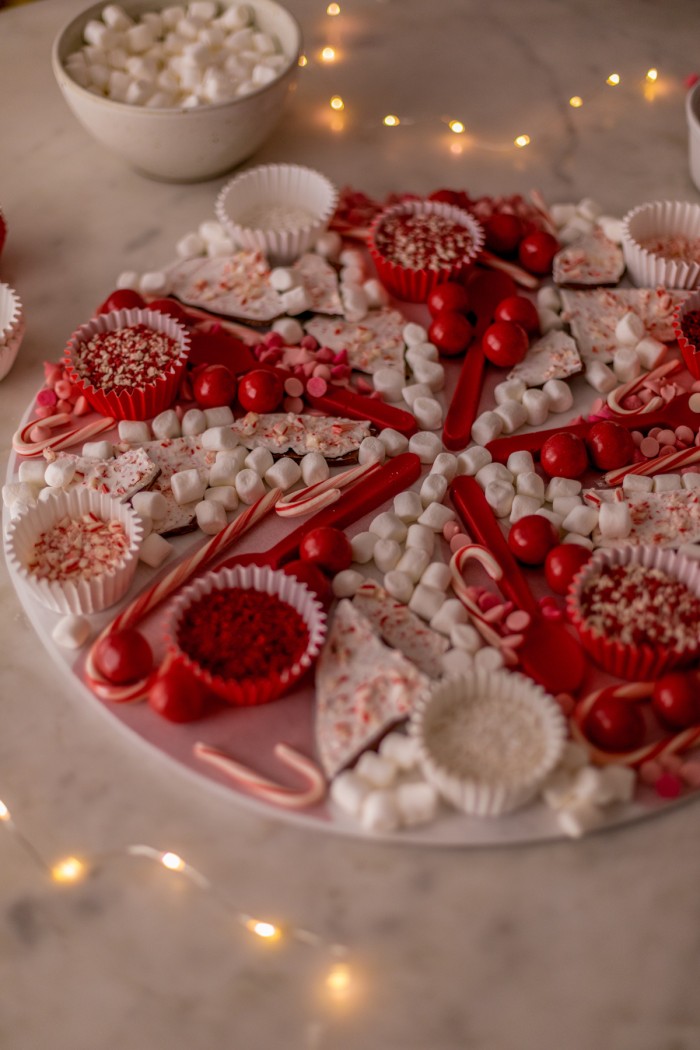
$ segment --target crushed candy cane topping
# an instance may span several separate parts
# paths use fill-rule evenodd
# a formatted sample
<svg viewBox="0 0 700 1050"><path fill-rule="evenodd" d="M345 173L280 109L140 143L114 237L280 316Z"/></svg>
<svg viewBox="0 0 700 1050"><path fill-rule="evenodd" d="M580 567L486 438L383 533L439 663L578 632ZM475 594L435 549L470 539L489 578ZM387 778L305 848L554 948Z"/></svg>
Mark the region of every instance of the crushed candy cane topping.
<svg viewBox="0 0 700 1050"><path fill-rule="evenodd" d="M438 269L469 257L473 251L474 242L471 233L465 226L438 214L397 214L387 216L376 229L375 242L378 251L390 261L409 269Z"/></svg>
<svg viewBox="0 0 700 1050"><path fill-rule="evenodd" d="M35 543L30 561L27 567L29 572L38 578L61 582L79 578L88 579L113 571L129 549L129 540L123 525L118 521L106 522L90 512L78 518L65 517L41 534Z"/></svg>
<svg viewBox="0 0 700 1050"><path fill-rule="evenodd" d="M72 363L79 377L96 388L108 391L117 388L129 390L155 382L166 371L171 367L181 354L181 348L175 340L164 333L155 331L142 324L137 324L94 335L87 341L78 345L73 354Z"/></svg>

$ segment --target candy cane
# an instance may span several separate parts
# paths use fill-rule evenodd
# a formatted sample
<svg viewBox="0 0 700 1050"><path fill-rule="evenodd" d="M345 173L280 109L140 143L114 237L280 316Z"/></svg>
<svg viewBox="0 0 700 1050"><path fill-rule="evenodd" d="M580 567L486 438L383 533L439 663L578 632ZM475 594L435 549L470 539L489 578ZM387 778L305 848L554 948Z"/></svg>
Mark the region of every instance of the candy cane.
<svg viewBox="0 0 700 1050"><path fill-rule="evenodd" d="M143 679L125 686L116 686L101 675L95 663L95 650L103 638L117 631L134 626L189 579L194 573L220 554L236 540L261 520L273 507L281 495L281 489L272 489L213 537L202 547L177 565L159 582L149 587L139 595L105 627L93 644L86 659L85 672L86 682L100 698L119 703L132 702L147 694L154 681L154 673Z"/></svg>
<svg viewBox="0 0 700 1050"><path fill-rule="evenodd" d="M647 461L610 471L603 475L602 481L610 486L618 485L625 477L631 474L639 476L653 476L657 474L671 472L675 468L692 464L700 460L700 447L690 447L665 456L661 456Z"/></svg>
<svg viewBox="0 0 700 1050"><path fill-rule="evenodd" d="M614 753L604 751L596 747L588 738L585 732L585 721L597 701L603 696L639 701L648 698L653 692L655 682L639 682L604 687L592 692L577 704L570 718L570 727L573 738L587 749L592 759L600 764L619 764L633 767L637 767L650 760L685 751L700 740L700 725L688 728L667 739L648 744L633 751Z"/></svg>
<svg viewBox="0 0 700 1050"><path fill-rule="evenodd" d="M512 277L515 282L523 287L533 290L537 289L540 284L539 279L534 275L526 271L521 267L514 263L497 256L483 248L477 260L479 264L505 273Z"/></svg>
<svg viewBox="0 0 700 1050"><path fill-rule="evenodd" d="M102 417L90 423L81 425L59 435L32 442L27 441L30 432L35 426L39 426L51 429L73 421L74 416L64 413L60 413L40 420L35 420L16 431L12 439L13 450L18 454L28 457L37 456L46 449L50 448L56 451L66 448L88 438L112 428L115 424L115 420L109 417Z"/></svg>
<svg viewBox="0 0 700 1050"><path fill-rule="evenodd" d="M616 388L608 394L607 403L611 410L620 415L641 414L646 414L663 406L664 400L658 395L650 399L648 403L640 409L626 409L620 403L624 398L642 388L648 381L662 378L679 370L681 366L680 362L675 359L661 364L646 375L640 376Z"/></svg>
<svg viewBox="0 0 700 1050"><path fill-rule="evenodd" d="M469 559L478 561L493 581L502 579L503 571L500 565L488 549L478 544L466 544L454 553L450 562L451 581L454 592L467 610L474 625L487 643L502 650L515 650L524 640L522 634L503 636L494 631L481 609L472 599L463 578L463 566ZM528 620L522 629L530 623L530 616L526 613Z"/></svg>
<svg viewBox="0 0 700 1050"><path fill-rule="evenodd" d="M556 225L539 190L535 189L531 189L529 194L531 203L539 215L547 231L552 235L558 237Z"/></svg>
<svg viewBox="0 0 700 1050"><path fill-rule="evenodd" d="M298 809L307 807L321 800L326 792L326 781L319 767L313 761L285 743L276 743L273 753L287 766L300 774L309 786L304 790L290 788L267 779L250 768L234 759L219 749L198 741L193 747L193 752L196 757L218 769L247 789L250 794L261 799L289 809Z"/></svg>
<svg viewBox="0 0 700 1050"><path fill-rule="evenodd" d="M276 513L282 517L291 517L309 513L315 511L336 501L340 496L340 489L352 484L363 476L374 473L379 469L380 463L372 462L356 466L334 477L330 477L286 496L279 500L275 508Z"/></svg>
<svg viewBox="0 0 700 1050"><path fill-rule="evenodd" d="M246 326L223 318L189 304L183 304L186 313L191 317L200 321L218 325L223 329L238 338L247 345L252 346L259 344L262 340L261 334ZM146 297L147 304L158 297Z"/></svg>

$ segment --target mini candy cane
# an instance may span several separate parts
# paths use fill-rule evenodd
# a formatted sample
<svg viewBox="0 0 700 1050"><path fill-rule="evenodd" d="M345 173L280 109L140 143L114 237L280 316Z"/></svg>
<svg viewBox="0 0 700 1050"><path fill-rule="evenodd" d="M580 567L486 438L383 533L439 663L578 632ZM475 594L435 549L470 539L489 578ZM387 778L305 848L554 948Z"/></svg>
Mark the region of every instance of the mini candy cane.
<svg viewBox="0 0 700 1050"><path fill-rule="evenodd" d="M36 441L27 440L32 429L37 426L50 429L62 426L67 423L74 422L74 417L66 413L61 413L39 420L35 420L16 431L12 439L12 447L17 454L29 457L37 456L46 449L61 450L112 428L115 424L115 420L109 417L103 417L55 436Z"/></svg>
<svg viewBox="0 0 700 1050"><path fill-rule="evenodd" d="M261 799L289 809L298 809L307 807L321 800L325 795L327 786L325 778L319 767L313 761L285 743L276 743L273 753L287 766L300 774L309 785L305 790L289 788L269 780L217 748L198 741L193 748L193 752L196 757L218 769L247 789L250 794Z"/></svg>
<svg viewBox="0 0 700 1050"><path fill-rule="evenodd" d="M340 496L340 490L356 481L362 476L376 472L379 467L377 461L356 466L338 475L331 477L290 494L279 500L275 508L277 514L282 517L290 517L303 515L320 509L336 501Z"/></svg>
<svg viewBox="0 0 700 1050"><path fill-rule="evenodd" d="M202 325L202 331L205 324L216 325L238 338L242 342L250 346L256 345L262 341L262 335L247 326L216 316L192 305L187 304L184 308L189 317L197 319ZM146 297L147 304L154 299L159 297Z"/></svg>
<svg viewBox="0 0 700 1050"><path fill-rule="evenodd" d="M466 586L462 575L464 564L471 559L478 561L490 577L496 582L502 578L503 570L489 550L479 544L469 544L457 549L450 562L450 569L452 586L455 593L467 610L476 628L487 643L501 650L509 662L516 655L512 652L524 641L522 634L503 636L494 631L481 609L473 601ZM527 624L522 622L521 631L529 625L530 617L526 612Z"/></svg>
<svg viewBox="0 0 700 1050"><path fill-rule="evenodd" d="M523 287L533 290L538 288L540 284L539 279L516 264L492 253L483 248L478 258L479 264L505 273L512 277L515 282Z"/></svg>
<svg viewBox="0 0 700 1050"><path fill-rule="evenodd" d="M610 471L603 476L602 481L609 486L618 485L627 475L653 476L657 474L671 472L676 468L689 465L700 460L700 448L696 447L680 450L667 456L662 456L636 464Z"/></svg>
<svg viewBox="0 0 700 1050"><path fill-rule="evenodd" d="M674 359L660 365L645 375L635 378L615 389L608 394L607 403L611 410L620 415L639 414L647 414L663 406L664 400L659 396L652 397L649 402L640 409L625 409L621 404L624 398L640 389L648 382L672 374L680 369L681 363Z"/></svg>
<svg viewBox="0 0 700 1050"><path fill-rule="evenodd" d="M93 644L86 659L85 676L87 684L100 698L119 703L132 702L146 695L153 683L155 672L146 678L123 686L116 686L105 679L96 667L94 657L96 647L103 638L122 629L134 626L189 579L194 573L218 555L263 518L273 507L281 495L281 489L272 489L213 537L202 547L176 566L159 582L151 586L134 599L101 633Z"/></svg>
<svg viewBox="0 0 700 1050"><path fill-rule="evenodd" d="M539 215L547 231L553 236L557 237L557 229L555 224L540 191L536 189L531 189L529 195L531 203Z"/></svg>
<svg viewBox="0 0 700 1050"><path fill-rule="evenodd" d="M603 751L590 742L585 732L585 721L596 703L601 697L622 698L634 701L644 700L652 695L655 682L639 682L604 687L592 692L577 704L570 719L572 737L587 749L592 759L599 764L620 764L632 767L636 767L653 759L662 758L688 749L700 740L700 725L685 729L668 738L644 746L629 752L614 753Z"/></svg>

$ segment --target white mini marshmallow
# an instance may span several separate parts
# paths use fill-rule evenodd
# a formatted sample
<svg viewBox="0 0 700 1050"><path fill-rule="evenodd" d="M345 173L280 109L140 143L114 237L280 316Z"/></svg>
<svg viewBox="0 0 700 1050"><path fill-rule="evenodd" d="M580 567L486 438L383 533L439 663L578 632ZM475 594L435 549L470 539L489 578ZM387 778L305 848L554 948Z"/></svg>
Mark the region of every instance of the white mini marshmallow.
<svg viewBox="0 0 700 1050"><path fill-rule="evenodd" d="M338 262L342 248L342 237L335 231L325 230L317 238L314 245L315 252L332 262Z"/></svg>
<svg viewBox="0 0 700 1050"><path fill-rule="evenodd" d="M533 470L520 472L515 479L516 489L517 493L522 495L531 497L540 501L540 505L544 502L545 496L545 486L544 479Z"/></svg>
<svg viewBox="0 0 700 1050"><path fill-rule="evenodd" d="M563 516L555 513L551 510L543 507L536 511L535 513L545 518L558 530L560 529L563 521Z"/></svg>
<svg viewBox="0 0 700 1050"><path fill-rule="evenodd" d="M134 24L132 17L127 14L119 4L108 4L102 9L101 16L104 23L113 30L124 31Z"/></svg>
<svg viewBox="0 0 700 1050"><path fill-rule="evenodd" d="M234 417L231 408L227 405L203 409L206 420L207 428L230 426L234 421Z"/></svg>
<svg viewBox="0 0 700 1050"><path fill-rule="evenodd" d="M378 436L385 448L387 456L392 457L401 454L407 450L409 446L409 439L403 434L392 428L386 428L381 430Z"/></svg>
<svg viewBox="0 0 700 1050"><path fill-rule="evenodd" d="M614 351L613 356L612 367L617 380L621 383L626 383L638 377L641 371L641 363L635 349L631 347L620 347Z"/></svg>
<svg viewBox="0 0 700 1050"><path fill-rule="evenodd" d="M279 318L272 324L272 331L278 333L287 346L297 346L303 337L303 328L297 320L292 318Z"/></svg>
<svg viewBox="0 0 700 1050"><path fill-rule="evenodd" d="M353 770L345 770L336 776L331 783L329 791L331 800L345 813L353 817L359 817L364 802L370 791L368 783L360 778Z"/></svg>
<svg viewBox="0 0 700 1050"><path fill-rule="evenodd" d="M441 503L435 502L428 504L418 520L418 524L427 526L435 532L441 532L448 521L454 520L455 516L454 511L450 508Z"/></svg>
<svg viewBox="0 0 700 1050"><path fill-rule="evenodd" d="M195 512L198 526L203 533L210 535L216 535L227 525L227 516L225 508L219 501L211 500L203 500L195 506Z"/></svg>
<svg viewBox="0 0 700 1050"><path fill-rule="evenodd" d="M170 479L171 489L175 500L179 505L201 500L208 485L201 477L196 467L173 473Z"/></svg>
<svg viewBox="0 0 700 1050"><path fill-rule="evenodd" d="M450 630L450 642L455 648L459 648L472 655L482 647L482 640L477 630L469 623L455 623Z"/></svg>
<svg viewBox="0 0 700 1050"><path fill-rule="evenodd" d="M341 299L345 318L350 322L355 323L364 319L367 315L370 308L370 304L367 296L364 290L360 285L343 283L341 286Z"/></svg>
<svg viewBox="0 0 700 1050"><path fill-rule="evenodd" d="M599 393L606 394L612 391L618 384L615 374L609 366L600 360L595 359L588 362L585 368L585 378L589 385Z"/></svg>
<svg viewBox="0 0 700 1050"><path fill-rule="evenodd" d="M423 464L432 464L443 449L442 441L440 436L430 432L422 431L413 435L409 440L409 451L415 453Z"/></svg>
<svg viewBox="0 0 700 1050"><path fill-rule="evenodd" d="M653 480L654 483L653 492L667 492L676 490L682 487L681 474L670 473L668 474L662 474L655 476Z"/></svg>
<svg viewBox="0 0 700 1050"><path fill-rule="evenodd" d="M431 472L445 476L450 483L457 473L458 466L458 462L457 458L454 454L446 452L441 452L436 458L431 467Z"/></svg>
<svg viewBox="0 0 700 1050"><path fill-rule="evenodd" d="M396 731L392 731L383 738L379 745L379 753L393 762L398 769L405 772L415 768L419 761L419 747L417 739L407 734Z"/></svg>
<svg viewBox="0 0 700 1050"><path fill-rule="evenodd" d="M142 275L139 282L139 292L145 295L152 295L161 296L166 295L170 287L170 283L166 274L161 271L149 271ZM126 100L129 104L142 104L153 93L152 86L145 82L137 82L129 87Z"/></svg>
<svg viewBox="0 0 700 1050"><path fill-rule="evenodd" d="M485 498L497 518L504 518L510 515L515 494L513 486L499 481L495 481L489 483L486 487L484 493Z"/></svg>
<svg viewBox="0 0 700 1050"><path fill-rule="evenodd" d="M404 522L408 523L415 522L423 511L423 505L419 494L412 490L406 490L397 495L394 499L393 504L394 511Z"/></svg>
<svg viewBox="0 0 700 1050"><path fill-rule="evenodd" d="M137 445L147 443L152 439L152 435L150 427L148 423L143 421L125 420L120 420L118 424L118 433L120 441L125 442L131 445Z"/></svg>
<svg viewBox="0 0 700 1050"><path fill-rule="evenodd" d="M405 359L412 369L414 363L424 360L436 362L440 360L439 352L435 344L428 342L424 342L415 344L408 349L405 354Z"/></svg>
<svg viewBox="0 0 700 1050"><path fill-rule="evenodd" d="M582 500L580 496L573 495L571 496L556 496L552 501L552 508L553 512L562 517L562 522L571 511L583 505Z"/></svg>
<svg viewBox="0 0 700 1050"><path fill-rule="evenodd" d="M404 604L408 604L413 593L414 587L414 582L408 574L397 569L393 569L385 574L383 578L383 585L386 591L396 600Z"/></svg>
<svg viewBox="0 0 700 1050"><path fill-rule="evenodd" d="M142 517L145 516L151 519L151 521L157 521L165 517L168 505L165 497L162 492L150 490L135 493L131 498L131 504L135 513Z"/></svg>
<svg viewBox="0 0 700 1050"><path fill-rule="evenodd" d="M445 384L445 368L439 363L425 359L420 361L416 360L411 366L415 380L419 383L423 383L427 385L433 393L437 393L443 389Z"/></svg>
<svg viewBox="0 0 700 1050"><path fill-rule="evenodd" d="M660 364L667 352L667 348L665 344L650 336L646 336L637 343L634 349L643 369L650 371Z"/></svg>
<svg viewBox="0 0 700 1050"><path fill-rule="evenodd" d="M550 410L550 404L549 397L543 390L532 388L525 392L522 403L527 415L527 420L528 425L539 427L543 425L547 420Z"/></svg>
<svg viewBox="0 0 700 1050"><path fill-rule="evenodd" d="M75 476L76 470L76 464L68 459L58 459L46 465L44 476L45 484L53 488L65 488L69 486Z"/></svg>
<svg viewBox="0 0 700 1050"><path fill-rule="evenodd" d="M139 550L139 560L150 567L156 569L160 567L167 559L174 550L174 546L163 537L155 532L151 532L143 542Z"/></svg>
<svg viewBox="0 0 700 1050"><path fill-rule="evenodd" d="M231 485L223 485L206 489L204 495L204 499L220 503L227 512L233 511L238 508L239 502L235 486Z"/></svg>
<svg viewBox="0 0 700 1050"><path fill-rule="evenodd" d="M418 583L431 560L431 551L418 547L408 547L401 556L397 564L395 571L404 573L411 579L412 583Z"/></svg>
<svg viewBox="0 0 700 1050"><path fill-rule="evenodd" d="M420 582L416 587L409 602L409 608L422 619L428 622L436 615L445 600L445 595L443 591L439 589L430 587Z"/></svg>
<svg viewBox="0 0 700 1050"><path fill-rule="evenodd" d="M389 293L377 278L369 278L363 282L362 287L365 293L370 308L379 308L387 305L390 301Z"/></svg>
<svg viewBox="0 0 700 1050"><path fill-rule="evenodd" d="M493 411L488 410L480 414L475 420L471 429L471 438L478 445L485 445L499 437L502 433L504 428L503 419Z"/></svg>
<svg viewBox="0 0 700 1050"><path fill-rule="evenodd" d="M247 505L253 504L265 494L265 486L259 474L253 469L246 467L237 474L235 480L235 487L240 500Z"/></svg>
<svg viewBox="0 0 700 1050"><path fill-rule="evenodd" d="M181 425L177 413L172 409L168 409L158 414L151 422L151 427L153 434L156 439L167 439L176 438L181 435Z"/></svg>
<svg viewBox="0 0 700 1050"><path fill-rule="evenodd" d="M45 474L47 463L42 457L37 458L25 459L20 462L18 473L19 482L39 487L43 487L46 483L45 478ZM416 516L417 519L422 510L422 505L418 496L418 502L421 508ZM87 455L86 454L83 447L83 455ZM98 458L108 458L100 456Z"/></svg>
<svg viewBox="0 0 700 1050"><path fill-rule="evenodd" d="M602 215L597 219L597 224L607 238L617 244L621 244L623 239L624 225L623 220L617 217Z"/></svg>
<svg viewBox="0 0 700 1050"><path fill-rule="evenodd" d="M376 566L381 573L388 573L396 567L401 556L402 552L400 545L395 540L386 538L378 538L373 550L373 559Z"/></svg>
<svg viewBox="0 0 700 1050"><path fill-rule="evenodd" d="M615 327L615 337L616 343L620 346L635 347L640 340L645 336L645 326L640 316L632 311L628 311L620 318Z"/></svg>
<svg viewBox="0 0 700 1050"><path fill-rule="evenodd" d="M538 309L538 317L540 332L542 337L551 331L563 330L564 326L564 321L561 314L551 309Z"/></svg>
<svg viewBox="0 0 700 1050"><path fill-rule="evenodd" d="M428 334L425 328L418 324L413 322L409 322L404 326L402 334L405 343L408 347L428 341Z"/></svg>
<svg viewBox="0 0 700 1050"><path fill-rule="evenodd" d="M365 578L363 574L353 569L346 569L336 574L333 579L332 584L333 595L338 598L351 598L365 582Z"/></svg>
<svg viewBox="0 0 700 1050"><path fill-rule="evenodd" d="M619 802L630 802L634 795L636 784L636 776L635 771L628 767L610 763L599 770L601 776L600 791L600 797L606 800L604 804Z"/></svg>
<svg viewBox="0 0 700 1050"><path fill-rule="evenodd" d="M230 450L217 452L215 461L210 468L208 482L210 487L235 485L236 476L243 469L248 450L241 446Z"/></svg>
<svg viewBox="0 0 700 1050"><path fill-rule="evenodd" d="M503 424L502 429L504 434L510 434L516 431L528 421L528 412L525 404L515 401L507 401L500 405L495 410L495 415L501 419Z"/></svg>
<svg viewBox="0 0 700 1050"><path fill-rule="evenodd" d="M201 435L201 440L202 448L208 451L225 451L234 449L238 444L238 437L234 431L228 426L213 426L204 431Z"/></svg>
<svg viewBox="0 0 700 1050"><path fill-rule="evenodd" d="M114 457L115 453L114 447L110 441L102 440L101 441L85 442L82 448L82 456L89 458L93 458L106 460Z"/></svg>
<svg viewBox="0 0 700 1050"><path fill-rule="evenodd" d="M604 502L599 509L599 528L602 536L607 539L625 539L631 531L632 521L629 508L626 502Z"/></svg>
<svg viewBox="0 0 700 1050"><path fill-rule="evenodd" d="M542 501L535 497L524 495L516 494L513 499L509 519L510 523L513 524L522 518L538 512L542 505Z"/></svg>
<svg viewBox="0 0 700 1050"><path fill-rule="evenodd" d="M580 494L582 488L581 482L575 479L564 478L555 476L550 479L546 490L545 497L547 501L552 502L555 498L565 496L575 496Z"/></svg>
<svg viewBox="0 0 700 1050"><path fill-rule="evenodd" d="M56 623L52 631L52 638L60 647L73 650L81 648L91 636L92 630L89 620L84 616L72 614L64 616Z"/></svg>
<svg viewBox="0 0 700 1050"><path fill-rule="evenodd" d="M305 287L300 285L285 292L280 295L281 306L284 312L293 316L304 313L310 309L312 305L309 295Z"/></svg>
<svg viewBox="0 0 700 1050"><path fill-rule="evenodd" d="M513 378L501 382L496 385L493 392L494 399L497 405L501 405L511 401L521 402L527 389L525 382L521 379Z"/></svg>
<svg viewBox="0 0 700 1050"><path fill-rule="evenodd" d="M560 228L574 219L577 213L577 205L574 203L556 203L549 206L550 215L556 227Z"/></svg>
<svg viewBox="0 0 700 1050"><path fill-rule="evenodd" d="M300 462L301 471L301 475L305 485L309 486L326 480L330 474L330 468L328 463L324 457L319 453L315 452L311 452L303 456Z"/></svg>
<svg viewBox="0 0 700 1050"><path fill-rule="evenodd" d="M575 533L586 537L592 533L598 522L599 513L596 507L585 505L581 505L572 509L564 518L562 522L562 527L565 531Z"/></svg>
<svg viewBox="0 0 700 1050"><path fill-rule="evenodd" d="M293 271L286 267L276 267L271 269L268 278L270 284L276 291L283 292L287 291L296 286L298 282Z"/></svg>
<svg viewBox="0 0 700 1050"><path fill-rule="evenodd" d="M431 784L425 781L400 783L396 788L395 799L402 826L411 827L422 826L433 821L437 815L439 800L438 792Z"/></svg>
<svg viewBox="0 0 700 1050"><path fill-rule="evenodd" d="M350 541L352 550L352 555L353 561L359 564L365 564L372 560L374 549L379 538L375 533L368 531L357 533Z"/></svg>
<svg viewBox="0 0 700 1050"><path fill-rule="evenodd" d="M542 389L549 399L549 403L550 411L554 413L561 413L569 410L573 405L573 394L568 384L562 380L556 379L550 379L543 385Z"/></svg>
<svg viewBox="0 0 700 1050"><path fill-rule="evenodd" d="M376 789L369 792L362 805L360 815L360 825L365 831L379 833L386 833L396 830L400 823L400 817L395 798L395 792L384 789Z"/></svg>
<svg viewBox="0 0 700 1050"><path fill-rule="evenodd" d="M650 476L628 474L623 478L622 485L623 492L652 492L655 480Z"/></svg>
<svg viewBox="0 0 700 1050"><path fill-rule="evenodd" d="M476 475L476 480L482 488L493 482L502 482L508 484L512 484L514 480L513 476L507 467L503 464L499 462L491 462L480 468Z"/></svg>
<svg viewBox="0 0 700 1050"><path fill-rule="evenodd" d="M492 462L492 456L489 450L480 445L476 444L459 453L457 457L457 475L475 476L483 467Z"/></svg>
<svg viewBox="0 0 700 1050"><path fill-rule="evenodd" d="M205 252L206 248L206 243L202 237L196 232L192 232L185 235L177 242L175 250L177 257L184 260L197 257Z"/></svg>
<svg viewBox="0 0 700 1050"><path fill-rule="evenodd" d="M418 397L413 401L412 409L417 421L422 429L428 431L434 431L440 428L443 422L443 410L441 405L435 398L422 397Z"/></svg>
<svg viewBox="0 0 700 1050"><path fill-rule="evenodd" d="M431 556L435 547L435 539L436 535L433 529L424 524L420 524L416 521L409 525L405 541L407 548L415 548L427 551Z"/></svg>
<svg viewBox="0 0 700 1050"><path fill-rule="evenodd" d="M360 464L375 463L381 463L385 460L387 453L386 447L379 437L372 436L368 436L361 441L358 451L358 461Z"/></svg>
<svg viewBox="0 0 700 1050"><path fill-rule="evenodd" d="M485 646L477 651L473 656L474 664L477 670L494 671L501 669L504 665L504 658L502 652L498 649L489 646Z"/></svg>
<svg viewBox="0 0 700 1050"><path fill-rule="evenodd" d="M536 296L536 303L538 310L549 310L559 314L561 308L561 296L559 290L553 285L544 285L538 289Z"/></svg>
<svg viewBox="0 0 700 1050"><path fill-rule="evenodd" d="M402 372L394 368L384 367L377 370L372 377L373 381L374 389L381 394L384 399L393 402L401 400L404 383L404 378Z"/></svg>
<svg viewBox="0 0 700 1050"><path fill-rule="evenodd" d="M427 475L422 484L420 490L420 497L424 507L433 502L440 504L445 497L449 484L445 475L431 474Z"/></svg>
<svg viewBox="0 0 700 1050"><path fill-rule="evenodd" d="M438 611L429 623L432 629L449 637L453 627L457 624L465 624L468 620L468 615L466 610L459 599L453 598L448 598L443 603Z"/></svg>
<svg viewBox="0 0 700 1050"><path fill-rule="evenodd" d="M451 580L450 566L442 562L432 561L425 570L421 578L421 582L427 585L441 590L446 591L450 584Z"/></svg>
<svg viewBox="0 0 700 1050"><path fill-rule="evenodd" d="M682 488L689 490L695 490L700 488L700 474L694 473L687 473L682 476Z"/></svg>
<svg viewBox="0 0 700 1050"><path fill-rule="evenodd" d="M472 654L456 646L455 648L450 649L441 656L441 663L444 674L448 676L456 676L462 674L471 674L474 670L474 659Z"/></svg>
<svg viewBox="0 0 700 1050"><path fill-rule="evenodd" d="M579 801L564 807L557 812L557 822L562 831L571 838L580 838L588 831L593 830L601 825L604 819L603 809L593 803L583 801Z"/></svg>
<svg viewBox="0 0 700 1050"><path fill-rule="evenodd" d="M586 197L581 200L577 206L577 211L578 215L591 222L595 222L602 213L602 208L600 204L592 198Z"/></svg>
<svg viewBox="0 0 700 1050"><path fill-rule="evenodd" d="M269 449L259 446L248 452L245 458L245 467L255 472L262 477L273 465L274 459L272 454Z"/></svg>
<svg viewBox="0 0 700 1050"><path fill-rule="evenodd" d="M203 410L193 408L186 411L183 416L181 423L182 432L183 436L196 436L204 432L207 428L207 419Z"/></svg>
<svg viewBox="0 0 700 1050"><path fill-rule="evenodd" d="M374 517L369 526L369 530L381 538L393 540L399 543L403 543L407 535L407 525L399 516L392 511L385 511Z"/></svg>
<svg viewBox="0 0 700 1050"><path fill-rule="evenodd" d="M281 457L270 466L264 473L264 479L269 486L279 488L286 492L289 489L299 481L302 475L301 466L295 461L288 457Z"/></svg>

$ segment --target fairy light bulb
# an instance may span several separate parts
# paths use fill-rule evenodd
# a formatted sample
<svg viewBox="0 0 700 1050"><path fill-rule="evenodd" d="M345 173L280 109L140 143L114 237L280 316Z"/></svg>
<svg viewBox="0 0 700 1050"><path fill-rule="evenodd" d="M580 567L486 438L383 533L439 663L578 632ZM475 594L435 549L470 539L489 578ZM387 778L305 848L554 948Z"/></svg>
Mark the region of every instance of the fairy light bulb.
<svg viewBox="0 0 700 1050"><path fill-rule="evenodd" d="M607 77L606 82L609 86L618 86L621 81L620 74L613 72Z"/></svg>
<svg viewBox="0 0 700 1050"><path fill-rule="evenodd" d="M652 68L647 71L646 76L646 80L652 83L657 81L658 77L658 71L656 68Z"/></svg>
<svg viewBox="0 0 700 1050"><path fill-rule="evenodd" d="M245 922L246 928L257 937L269 943L279 940L281 937L281 930L272 923L262 920L251 918Z"/></svg>
<svg viewBox="0 0 700 1050"><path fill-rule="evenodd" d="M575 108L580 108L583 104L583 100L579 95L574 95L569 99L569 103L570 107Z"/></svg>
<svg viewBox="0 0 700 1050"><path fill-rule="evenodd" d="M330 106L334 111L338 112L344 110L344 103L343 99L339 96L333 96L330 100Z"/></svg>
<svg viewBox="0 0 700 1050"><path fill-rule="evenodd" d="M77 857L71 856L58 861L51 867L51 876L53 880L58 883L70 883L77 882L85 873L85 865Z"/></svg>
<svg viewBox="0 0 700 1050"><path fill-rule="evenodd" d="M383 119L383 124L388 127L395 127L399 125L400 121L399 117L393 114L387 114Z"/></svg>
<svg viewBox="0 0 700 1050"><path fill-rule="evenodd" d="M352 973L348 965L344 962L334 964L329 971L326 977L325 982L326 989L332 999L337 1002L345 1002L353 990L353 978Z"/></svg>
<svg viewBox="0 0 700 1050"><path fill-rule="evenodd" d="M334 61L336 57L336 52L334 48L330 46L327 46L322 49L321 54L321 58L323 62L329 63Z"/></svg>
<svg viewBox="0 0 700 1050"><path fill-rule="evenodd" d="M159 857L161 865L170 871L183 871L185 867L185 862L179 855L173 852L165 852Z"/></svg>
<svg viewBox="0 0 700 1050"><path fill-rule="evenodd" d="M335 2L329 4L326 10L327 15L334 17L339 15L341 10L339 4Z"/></svg>
<svg viewBox="0 0 700 1050"><path fill-rule="evenodd" d="M9 810L5 803L0 800L0 821L5 821L9 822L11 819L10 811Z"/></svg>
<svg viewBox="0 0 700 1050"><path fill-rule="evenodd" d="M514 145L518 148L523 148L529 145L531 141L530 136L526 134L521 134L516 137L514 141Z"/></svg>
<svg viewBox="0 0 700 1050"><path fill-rule="evenodd" d="M308 59L305 54L300 54L298 61L298 66L302 68L308 66Z"/></svg>
<svg viewBox="0 0 700 1050"><path fill-rule="evenodd" d="M461 121L457 120L451 120L449 123L449 127L451 131L455 134L463 134L465 131L465 125Z"/></svg>

